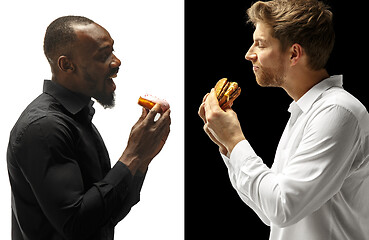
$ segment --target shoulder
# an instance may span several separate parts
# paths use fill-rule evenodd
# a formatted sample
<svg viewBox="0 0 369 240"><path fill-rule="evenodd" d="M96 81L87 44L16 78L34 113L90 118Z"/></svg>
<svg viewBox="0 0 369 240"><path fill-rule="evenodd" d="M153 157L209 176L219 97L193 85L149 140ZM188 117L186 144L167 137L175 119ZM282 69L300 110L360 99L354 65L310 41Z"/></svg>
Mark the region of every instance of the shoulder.
<svg viewBox="0 0 369 240"><path fill-rule="evenodd" d="M11 131L10 136L10 143L15 143L19 144L27 137L35 140L42 135L50 136L55 135L62 133L67 133L72 131L69 123L68 125L67 117L58 106L57 102L50 96L46 94L42 94L28 105L26 109L22 113Z"/></svg>
<svg viewBox="0 0 369 240"><path fill-rule="evenodd" d="M332 105L338 106L343 108L352 113L353 115L358 117L362 115L366 115L368 114L367 110L363 104L356 98L348 92L342 88L334 87L330 89L329 89L324 93L322 95L321 100L323 104L327 106Z"/></svg>
<svg viewBox="0 0 369 240"><path fill-rule="evenodd" d="M321 128L335 128L336 132L340 128L349 126L354 127L354 125L367 134L369 131L369 115L367 110L363 104L356 98L344 89L340 87L332 87L324 92L317 100L313 105L312 109L311 120L317 123L322 125Z"/></svg>
<svg viewBox="0 0 369 240"><path fill-rule="evenodd" d="M331 87L322 93L313 104L311 109L316 115L323 111L326 112L329 110L336 109L331 113L333 114L338 111L343 113L346 112L350 115L359 120L363 118L368 117L368 112L364 105L356 98L348 92L341 87Z"/></svg>

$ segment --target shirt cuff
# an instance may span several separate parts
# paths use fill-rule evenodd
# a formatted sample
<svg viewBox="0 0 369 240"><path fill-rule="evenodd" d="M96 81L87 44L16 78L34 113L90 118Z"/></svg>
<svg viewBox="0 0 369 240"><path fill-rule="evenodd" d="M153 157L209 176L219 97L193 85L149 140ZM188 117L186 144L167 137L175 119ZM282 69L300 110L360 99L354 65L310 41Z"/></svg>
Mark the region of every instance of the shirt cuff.
<svg viewBox="0 0 369 240"><path fill-rule="evenodd" d="M231 153L229 158L229 162L234 168L238 169L242 167L243 163L244 162L251 158L253 158L257 157L257 155L254 151L250 144L247 140L242 140L234 147Z"/></svg>
<svg viewBox="0 0 369 240"><path fill-rule="evenodd" d="M247 140L243 140L236 144L236 145L228 156L225 155L220 152L223 160L225 164L228 169L229 176L233 185L235 184L236 179L238 174L240 170L247 160L253 157L257 157L257 155L256 154Z"/></svg>
<svg viewBox="0 0 369 240"><path fill-rule="evenodd" d="M117 161L117 162L105 177L103 181L104 182L115 187L116 187L121 184L123 184L125 189L129 189L128 188L131 184L133 180L133 177L130 171L126 165L120 161Z"/></svg>

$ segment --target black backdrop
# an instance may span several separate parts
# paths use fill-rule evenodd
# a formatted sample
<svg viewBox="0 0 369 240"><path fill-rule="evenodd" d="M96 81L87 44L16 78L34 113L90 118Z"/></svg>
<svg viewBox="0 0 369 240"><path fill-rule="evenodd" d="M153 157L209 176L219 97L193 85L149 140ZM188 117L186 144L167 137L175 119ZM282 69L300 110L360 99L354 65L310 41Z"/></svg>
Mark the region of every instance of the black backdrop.
<svg viewBox="0 0 369 240"><path fill-rule="evenodd" d="M246 137L256 152L269 167L272 163L278 142L289 116L287 109L292 100L283 89L275 88L263 88L257 85L252 69L251 63L245 60L244 56L252 43L253 26L246 24L246 9L252 5L250 0L240 1L192 1L186 0L185 5L185 229L186 239L213 239L225 236L229 239L268 239L269 233L269 227L264 225L254 212L242 202L231 185L227 173L227 169L219 155L217 146L210 141L202 129L203 125L202 121L196 113L203 97L214 85L218 79L225 77L238 82L242 89L242 93L232 107L237 113ZM353 94L368 107L369 102L366 71L368 61L367 38L367 23L365 9L365 5L358 5L360 1L326 1L333 9L336 34L336 43L327 67L328 71L331 75L344 74L344 88Z"/></svg>

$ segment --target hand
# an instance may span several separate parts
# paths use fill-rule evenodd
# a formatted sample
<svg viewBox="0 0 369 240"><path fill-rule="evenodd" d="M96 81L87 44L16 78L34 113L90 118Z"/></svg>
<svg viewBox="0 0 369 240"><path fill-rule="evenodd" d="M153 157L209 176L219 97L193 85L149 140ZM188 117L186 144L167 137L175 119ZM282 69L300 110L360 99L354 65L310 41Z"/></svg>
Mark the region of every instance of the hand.
<svg viewBox="0 0 369 240"><path fill-rule="evenodd" d="M239 142L245 139L239 122L236 113L229 107L223 111L219 106L218 101L216 97L214 89L204 97L203 102L199 109L199 116L203 119L204 123L204 130L208 135L212 141L216 143L219 147L222 153L231 153L235 145Z"/></svg>
<svg viewBox="0 0 369 240"><path fill-rule="evenodd" d="M226 147L217 140L212 134L208 128L206 124L207 124L207 121L205 115L205 101L209 93L208 93L204 96L203 101L199 108L198 113L198 114L203 121L204 122L204 126L203 128L206 133L213 142L218 145L219 149L219 150L222 154L227 155L227 151Z"/></svg>
<svg viewBox="0 0 369 240"><path fill-rule="evenodd" d="M159 104L157 104L149 111L144 108L142 110L142 115L133 127L132 127L130 135L127 146L120 159L131 171L132 174L134 175L137 169L144 172L151 161L162 149L166 141L170 131L171 118L170 117L170 109L163 113L160 117L156 122L154 121L156 114L160 112L161 108Z"/></svg>

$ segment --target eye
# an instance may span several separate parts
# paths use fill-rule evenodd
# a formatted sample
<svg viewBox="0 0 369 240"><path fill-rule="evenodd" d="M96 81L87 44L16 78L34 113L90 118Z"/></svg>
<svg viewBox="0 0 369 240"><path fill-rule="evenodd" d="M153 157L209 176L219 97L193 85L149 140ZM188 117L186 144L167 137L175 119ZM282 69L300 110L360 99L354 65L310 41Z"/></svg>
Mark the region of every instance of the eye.
<svg viewBox="0 0 369 240"><path fill-rule="evenodd" d="M106 54L102 55L101 61L102 60L104 62L108 59L109 55L110 54Z"/></svg>
<svg viewBox="0 0 369 240"><path fill-rule="evenodd" d="M256 44L258 47L259 48L265 48L265 46L261 41L257 41Z"/></svg>
<svg viewBox="0 0 369 240"><path fill-rule="evenodd" d="M110 59L111 59L113 55L114 49L112 45L108 45L99 49L97 54L95 55L95 59L100 62L105 63Z"/></svg>
<svg viewBox="0 0 369 240"><path fill-rule="evenodd" d="M112 54L112 53L114 50L112 52L108 51L105 52L101 54L100 59L100 61L104 62L107 61Z"/></svg>

